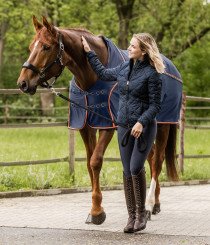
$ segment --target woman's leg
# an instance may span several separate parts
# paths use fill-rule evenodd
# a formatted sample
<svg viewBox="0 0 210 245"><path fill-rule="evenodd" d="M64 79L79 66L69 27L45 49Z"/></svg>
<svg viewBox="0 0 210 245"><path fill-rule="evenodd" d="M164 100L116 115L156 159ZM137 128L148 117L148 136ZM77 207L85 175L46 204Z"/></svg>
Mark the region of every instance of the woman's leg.
<svg viewBox="0 0 210 245"><path fill-rule="evenodd" d="M123 128L119 127L118 128L118 141L120 152L121 158L123 165L123 175L124 191L126 203L128 214L129 215L127 224L123 231L126 233L133 233L134 231L134 225L136 217L136 206L134 193L133 188L133 184L130 169L130 159L131 157L134 144L134 138L129 139L128 144L124 147L122 147L121 142L123 136L127 130Z"/></svg>
<svg viewBox="0 0 210 245"><path fill-rule="evenodd" d="M147 126L143 129L143 136L146 142L147 146L144 152L139 152L137 143L137 139L135 139L134 149L133 150L130 163L133 185L135 199L136 205L136 218L134 226L134 232L139 231L145 229L146 227L147 220L146 215L145 205L146 195L146 178L145 173L144 164L151 149L156 135L156 131L157 127L155 119Z"/></svg>
<svg viewBox="0 0 210 245"><path fill-rule="evenodd" d="M128 129L123 128L119 126L118 127L117 131L118 135L118 142L120 153L121 159L123 166L124 175L128 178L131 177L130 164L132 154L135 142L135 138L133 136L129 136L129 139L127 145L123 147L121 144L121 141L123 137L127 130Z"/></svg>

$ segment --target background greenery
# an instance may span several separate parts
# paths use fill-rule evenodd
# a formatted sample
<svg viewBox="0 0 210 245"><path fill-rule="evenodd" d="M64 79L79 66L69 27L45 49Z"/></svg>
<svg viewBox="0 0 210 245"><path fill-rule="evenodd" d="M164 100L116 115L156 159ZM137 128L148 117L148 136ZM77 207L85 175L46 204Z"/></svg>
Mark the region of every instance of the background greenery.
<svg viewBox="0 0 210 245"><path fill-rule="evenodd" d="M68 129L61 127L55 128L11 129L0 129L0 140L1 144L0 151L0 161L13 161L36 160L53 158L68 157ZM0 191L53 188L79 186L91 186L90 180L87 169L86 162L75 162L75 174L74 179L68 175L69 170L67 162L50 164L9 167L0 167ZM185 143L185 154L190 155L209 154L210 135L210 131L198 130L186 130ZM184 175L180 174L180 180L203 179L210 179L210 159L185 159L184 164ZM100 177L100 185L113 185L122 184L122 162L110 162L104 161ZM105 157L119 157L119 153L116 132L105 153ZM78 131L76 132L75 141L75 157L86 157L85 148ZM167 181L166 171L164 163L159 179L161 181ZM150 175L149 164L146 163L147 182L150 182Z"/></svg>
<svg viewBox="0 0 210 245"><path fill-rule="evenodd" d="M209 32L210 28L209 18L210 14L210 0L92 0L19 0L0 0L0 88L17 88L16 83L20 73L22 64L26 61L29 54L29 45L32 41L35 35L32 19L33 14L41 21L41 15L45 15L54 25L62 27L79 27L86 28L93 32L95 35L102 34L114 41L119 47L126 48L130 39L134 33L143 32L149 32L154 36L162 53L166 56L172 59L180 72L183 79L183 88L187 95L209 97L210 87L210 63L208 62L210 54L210 36ZM37 107L41 105L38 97L27 98L14 96L0 95L0 105L9 104L32 105ZM68 87L72 74L66 69L57 82L56 87ZM210 115L209 111L201 111L195 110L191 113L199 115ZM56 106L67 105L61 100L56 100ZM191 102L190 105L200 105L200 102ZM0 114L5 112L0 108ZM10 113L16 114L16 111Z"/></svg>
<svg viewBox="0 0 210 245"><path fill-rule="evenodd" d="M210 11L210 0L32 0L0 0L0 88L8 89L17 87L16 83L20 73L22 64L26 61L29 55L29 46L35 35L32 19L33 14L41 21L41 15L45 15L49 21L56 26L65 27L80 27L88 29L96 35L103 34L113 41L121 48L126 48L133 33L148 32L152 34L156 40L161 52L172 60L180 72L183 79L183 89L189 96L210 97L210 64L209 60L210 52L210 25L209 21ZM42 159L64 157L68 155L68 136L67 129L61 128L39 129L0 129L0 161L14 161ZM68 175L68 163L62 163L31 166L13 167L0 167L0 191L27 189L34 189L75 186L89 186L90 182L85 162L77 162L75 166L75 183ZM209 154L209 131L195 130L186 130L185 143L185 154ZM32 96L22 95L0 95L0 116L4 115L4 104L37 109L41 106L39 94ZM185 159L185 174L179 177L182 179L192 179L209 178L209 159ZM122 183L122 167L120 162L104 162L100 180L102 185ZM9 109L9 116L41 116L43 111L33 110L21 110L17 109ZM55 86L68 88L72 75L67 69L62 73ZM85 150L81 139L77 134L76 139L76 157L85 157ZM115 136L105 155L112 157L119 155ZM188 110L186 115L191 116L209 117L210 110ZM209 103L199 102L187 102L187 106L209 106ZM54 106L68 106L65 101L56 98ZM34 122L34 120L17 120L9 120L9 123L24 122ZM165 166L160 176L160 180L166 181ZM57 115L68 115L68 108L58 112ZM149 169L147 163L147 178L149 181ZM201 121L201 124L209 124L209 121ZM198 124L196 120L187 123ZM0 117L0 123L5 122Z"/></svg>

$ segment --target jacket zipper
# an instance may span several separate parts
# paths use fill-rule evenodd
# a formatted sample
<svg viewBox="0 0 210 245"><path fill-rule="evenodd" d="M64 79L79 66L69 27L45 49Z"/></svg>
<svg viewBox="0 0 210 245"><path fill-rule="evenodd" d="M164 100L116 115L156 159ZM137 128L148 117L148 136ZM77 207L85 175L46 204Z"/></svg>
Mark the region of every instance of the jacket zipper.
<svg viewBox="0 0 210 245"><path fill-rule="evenodd" d="M128 74L128 79L126 85L126 113L128 125L128 129L130 127L129 116L129 110L128 106L129 100L129 84L131 79L134 72L134 67L133 67L129 75Z"/></svg>
<svg viewBox="0 0 210 245"><path fill-rule="evenodd" d="M128 125L128 129L129 127L129 112L128 108L129 94L129 82L131 81L127 80L126 89L126 113Z"/></svg>

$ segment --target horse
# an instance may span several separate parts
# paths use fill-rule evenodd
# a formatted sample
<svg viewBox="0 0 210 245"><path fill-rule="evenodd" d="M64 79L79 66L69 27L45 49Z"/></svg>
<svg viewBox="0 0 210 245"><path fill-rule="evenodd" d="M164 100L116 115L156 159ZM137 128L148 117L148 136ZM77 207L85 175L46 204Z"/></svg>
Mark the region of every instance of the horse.
<svg viewBox="0 0 210 245"><path fill-rule="evenodd" d="M103 65L106 66L108 55L107 47L101 35L96 36L87 30L76 28L58 28L53 25L42 15L42 23L39 22L35 16L33 16L33 23L36 33L35 37L29 47L30 51L30 55L27 61L23 66L19 77L17 83L22 92L32 95L34 95L38 86L45 84L49 85L47 81L53 77L58 77L66 66L73 74L77 85L82 91L87 91L96 84L98 78L88 63L80 37L84 36L88 42L91 48L95 51ZM157 125L157 134L155 142L147 159L149 163L152 181L145 205L149 215L160 212L160 203L159 199L160 189L158 178L161 171L164 158L166 162L168 177L175 181L178 177L176 166L176 138L177 124L162 123ZM86 149L87 159L87 165L92 187L92 208L85 223L100 225L106 220L106 214L102 206L102 195L99 181L99 177L102 166L104 153L114 134L116 128L104 129L99 129L98 141L96 137L97 130L86 123L80 130L80 134L83 140Z"/></svg>

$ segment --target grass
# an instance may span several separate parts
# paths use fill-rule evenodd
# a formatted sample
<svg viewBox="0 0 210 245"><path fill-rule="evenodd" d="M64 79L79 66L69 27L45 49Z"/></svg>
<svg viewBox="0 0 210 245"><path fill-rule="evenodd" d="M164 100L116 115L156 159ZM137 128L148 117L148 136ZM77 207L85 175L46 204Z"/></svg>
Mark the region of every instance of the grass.
<svg viewBox="0 0 210 245"><path fill-rule="evenodd" d="M0 162L11 161L35 160L64 157L68 156L68 139L69 135L67 129L63 127L55 128L43 128L21 129L0 129ZM68 162L62 162L60 163L11 167L0 167L0 191L5 191L35 189L42 189L77 186L91 186L90 180L85 162L75 162L75 174L74 179L68 175ZM206 130L185 130L185 154L190 155L209 154L210 136L210 131ZM184 174L179 176L181 180L202 179L210 179L210 159L185 159L184 164ZM104 162L100 177L100 181L101 185L109 185L122 184L122 167L121 162ZM75 143L75 157L86 157L85 148L78 131L76 132ZM119 152L117 144L116 133L105 154L105 157L119 157ZM160 181L167 181L165 163L159 178ZM146 163L147 180L150 181L149 165Z"/></svg>

